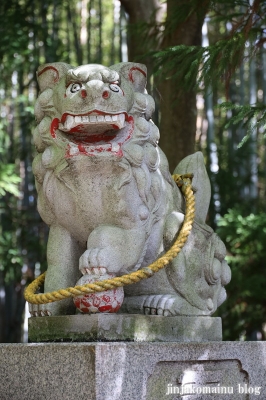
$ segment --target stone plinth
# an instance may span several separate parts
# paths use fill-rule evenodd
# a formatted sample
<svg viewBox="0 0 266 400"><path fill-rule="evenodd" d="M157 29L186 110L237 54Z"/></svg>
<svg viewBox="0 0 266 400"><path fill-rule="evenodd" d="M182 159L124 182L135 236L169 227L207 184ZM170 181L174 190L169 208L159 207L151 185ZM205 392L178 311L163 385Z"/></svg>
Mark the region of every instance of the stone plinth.
<svg viewBox="0 0 266 400"><path fill-rule="evenodd" d="M59 341L81 341L85 342L96 341L109 341L162 342L191 342L222 341L222 326L220 318L206 317L171 317L140 315L132 314L96 314L94 315L76 315L34 318L29 318L29 342L36 342Z"/></svg>
<svg viewBox="0 0 266 400"><path fill-rule="evenodd" d="M266 342L223 342L201 343L59 343L33 344L0 344L0 400L56 400L60 399L69 400L77 399L82 400L176 400L180 399L187 400L250 400L257 399L266 400ZM194 394L179 397L178 393L166 395L170 388L180 388L180 384L185 385L192 384L194 388L229 388L232 393L218 394Z"/></svg>

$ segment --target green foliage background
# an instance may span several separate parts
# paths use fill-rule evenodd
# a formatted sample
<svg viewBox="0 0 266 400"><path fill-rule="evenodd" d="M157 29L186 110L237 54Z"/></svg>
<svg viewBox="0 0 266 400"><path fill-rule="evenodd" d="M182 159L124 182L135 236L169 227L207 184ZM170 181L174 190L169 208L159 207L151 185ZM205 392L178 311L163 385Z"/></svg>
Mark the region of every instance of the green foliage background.
<svg viewBox="0 0 266 400"><path fill-rule="evenodd" d="M208 45L190 46L180 45L158 50L165 34L170 33L186 22L193 13L202 12L202 2L198 0L179 1L178 12L174 13L167 26L165 17L159 22L153 18L147 23L141 22L136 25L142 43L149 41L151 53L145 56L155 67L150 90L156 93L156 76L160 76L186 86L187 90L196 89L198 94L197 150L202 150L205 156L213 191L208 222L216 229L227 246L229 263L232 269L232 281L228 286L228 300L218 311L223 318L224 338L228 340L251 339L254 331L259 331L265 339L265 288L266 248L265 244L266 210L265 206L266 150L265 130L266 113L266 3L261 0L226 0L205 2ZM0 132L0 287L5 289L5 304L0 297L0 341L20 342L20 329L24 304L23 291L25 284L46 267L45 249L48 231L36 211L37 201L31 167L34 151L32 143L32 133L34 126L34 102L38 91L35 72L39 65L48 62L63 61L75 65L90 63L101 63L108 65L121 61L124 30L127 21L123 12L117 14L117 4L107 0L84 0L80 1L56 0L2 0L0 4L0 109L1 115Z"/></svg>
<svg viewBox="0 0 266 400"><path fill-rule="evenodd" d="M265 267L266 253L266 213L250 214L243 217L243 211L238 209L231 209L219 220L217 232L224 241L229 254L227 258L232 271L232 280L227 289L229 299L220 308L218 312L223 319L223 332L225 340L236 339L252 339L254 332L259 331L265 341L266 301L265 293L266 281Z"/></svg>

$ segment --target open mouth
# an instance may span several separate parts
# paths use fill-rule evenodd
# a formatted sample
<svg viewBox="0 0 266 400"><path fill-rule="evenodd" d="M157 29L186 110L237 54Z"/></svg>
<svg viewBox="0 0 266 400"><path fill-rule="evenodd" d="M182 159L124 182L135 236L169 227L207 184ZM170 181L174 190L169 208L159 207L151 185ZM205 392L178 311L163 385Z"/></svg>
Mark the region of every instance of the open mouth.
<svg viewBox="0 0 266 400"><path fill-rule="evenodd" d="M133 128L133 118L124 112L115 114L109 114L96 110L95 110L86 114L76 115L67 113L63 114L61 121L57 120L52 122L51 129L51 133L54 138L56 135L55 130L59 130L65 139L69 142L66 157L71 157L80 154L94 155L101 153L112 153L116 155L122 156L122 144L132 136Z"/></svg>
<svg viewBox="0 0 266 400"><path fill-rule="evenodd" d="M86 137L92 135L99 133L103 133L107 132L111 130L117 130L121 129L125 127L125 121L126 117L125 113L110 115L112 114L106 114L93 112L86 115L80 115L76 116L72 115L64 114L62 121L59 125L59 129L64 132L76 134L81 134L81 137L85 135Z"/></svg>

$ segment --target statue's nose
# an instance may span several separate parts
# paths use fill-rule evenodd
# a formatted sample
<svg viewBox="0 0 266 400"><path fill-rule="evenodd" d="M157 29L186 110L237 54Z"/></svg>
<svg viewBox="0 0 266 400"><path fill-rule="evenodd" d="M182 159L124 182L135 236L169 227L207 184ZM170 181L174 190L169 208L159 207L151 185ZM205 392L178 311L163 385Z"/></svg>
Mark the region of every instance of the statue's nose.
<svg viewBox="0 0 266 400"><path fill-rule="evenodd" d="M94 98L98 98L102 97L104 99L108 99L110 96L110 89L103 82L94 80L86 83L84 88L80 91L80 95L84 100L88 97Z"/></svg>
<svg viewBox="0 0 266 400"><path fill-rule="evenodd" d="M102 96L104 99L108 99L110 96L110 90L104 90L102 94Z"/></svg>
<svg viewBox="0 0 266 400"><path fill-rule="evenodd" d="M82 98L86 98L87 96L87 91L84 89L82 89L80 93L80 94Z"/></svg>

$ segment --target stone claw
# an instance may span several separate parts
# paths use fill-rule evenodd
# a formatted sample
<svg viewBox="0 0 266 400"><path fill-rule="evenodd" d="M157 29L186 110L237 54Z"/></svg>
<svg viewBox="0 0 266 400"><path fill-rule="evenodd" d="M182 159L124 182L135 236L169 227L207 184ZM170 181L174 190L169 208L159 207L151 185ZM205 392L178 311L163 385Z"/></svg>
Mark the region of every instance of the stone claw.
<svg viewBox="0 0 266 400"><path fill-rule="evenodd" d="M29 312L32 318L33 317L41 317L50 316L52 315L51 310L50 312L47 308L46 309L47 305L35 304L30 304L29 302Z"/></svg>
<svg viewBox="0 0 266 400"><path fill-rule="evenodd" d="M82 268L81 271L83 275L97 275L99 276L107 274L107 269L104 267L94 267L92 268Z"/></svg>
<svg viewBox="0 0 266 400"><path fill-rule="evenodd" d="M96 275L105 275L107 273L107 269L103 267L96 267L92 268L92 273Z"/></svg>
<svg viewBox="0 0 266 400"><path fill-rule="evenodd" d="M31 318L32 317L37 317L38 315L37 311L30 311Z"/></svg>
<svg viewBox="0 0 266 400"><path fill-rule="evenodd" d="M79 260L79 268L83 274L84 275L83 271L85 270L87 272L84 274L99 274L101 275L106 272L105 263L106 265L106 259L104 262L104 258L103 256L105 252L105 250L100 248L93 248L85 251L82 255ZM101 271L104 267L105 272L101 272Z"/></svg>

